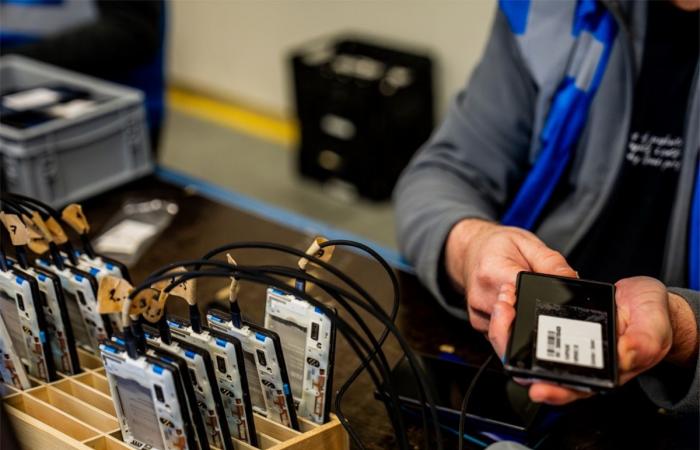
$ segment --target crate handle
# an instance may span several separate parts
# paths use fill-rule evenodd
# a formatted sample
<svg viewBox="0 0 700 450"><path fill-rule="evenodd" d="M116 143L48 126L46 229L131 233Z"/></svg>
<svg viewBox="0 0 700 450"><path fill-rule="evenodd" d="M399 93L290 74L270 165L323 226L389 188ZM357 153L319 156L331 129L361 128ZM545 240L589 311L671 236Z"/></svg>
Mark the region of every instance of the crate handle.
<svg viewBox="0 0 700 450"><path fill-rule="evenodd" d="M60 151L67 149L85 146L103 138L109 135L118 133L128 125L128 119L120 118L110 122L106 125L74 137L64 139L58 142L53 145L54 150Z"/></svg>

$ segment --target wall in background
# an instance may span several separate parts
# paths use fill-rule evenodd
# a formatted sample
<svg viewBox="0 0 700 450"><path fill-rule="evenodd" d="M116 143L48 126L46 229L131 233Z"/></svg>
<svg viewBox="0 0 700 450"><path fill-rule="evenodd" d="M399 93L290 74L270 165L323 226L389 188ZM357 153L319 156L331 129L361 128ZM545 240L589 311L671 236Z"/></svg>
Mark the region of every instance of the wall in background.
<svg viewBox="0 0 700 450"><path fill-rule="evenodd" d="M250 0L208 1L174 0L170 10L169 49L169 74L171 82L268 111L276 115L287 116L293 111L287 56L290 50L313 39L345 31L364 33L430 51L436 64L436 98L438 115L443 114L451 97L465 82L481 55L495 9L494 0L396 0L392 1L368 0Z"/></svg>

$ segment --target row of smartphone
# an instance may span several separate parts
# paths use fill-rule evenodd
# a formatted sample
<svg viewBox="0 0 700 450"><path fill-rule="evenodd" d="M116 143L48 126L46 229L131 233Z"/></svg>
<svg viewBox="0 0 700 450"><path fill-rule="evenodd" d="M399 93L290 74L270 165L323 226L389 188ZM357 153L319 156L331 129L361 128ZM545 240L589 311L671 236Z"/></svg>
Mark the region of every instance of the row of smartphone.
<svg viewBox="0 0 700 450"><path fill-rule="evenodd" d="M172 449L204 449L212 447L233 449L235 440L258 446L254 414L258 414L289 428L299 430L299 417L319 424L327 421L330 413L330 399L335 341L335 328L330 318L307 302L276 288L268 288L264 326L240 320L238 311L232 313L216 308L209 309L201 324L196 301L190 304L190 320L170 316L165 313L153 324L134 315L134 326L127 331L137 342L131 352L124 336L116 336L101 346L103 361L125 441L137 448Z"/></svg>
<svg viewBox="0 0 700 450"><path fill-rule="evenodd" d="M64 219L75 225L84 234L90 229L79 205L71 205L61 214L46 205L24 197L4 194L0 202L0 220L3 226L0 235L0 304L0 387L4 384L20 390L31 388L33 382L50 382L58 379L58 374L73 375L81 371L77 347L95 353L99 345L119 324L119 318L99 315L95 303L100 280L107 275L128 279L129 275L125 265L94 253L87 239L82 246L74 247L68 240L61 224Z"/></svg>
<svg viewBox="0 0 700 450"><path fill-rule="evenodd" d="M4 194L0 202L0 221L4 225L0 257L0 387L6 385L25 390L38 383L56 381L60 374L71 376L81 372L77 349L102 355L125 440L136 448L172 449L217 447L224 449L233 448L232 438L257 446L254 413L293 429L299 429L299 417L320 424L329 419L335 340L335 328L330 318L307 302L276 288L267 289L265 319L262 325L241 321L239 314L211 308L200 325L199 314L189 320L163 315L157 325L140 318L135 322L142 331L142 350L137 358L129 357L123 337L119 332L123 327L123 315L114 312L104 313L100 310L100 288L104 281L118 279L130 285L129 273L124 265L94 252L88 238L90 227L79 205L70 205L60 213L41 203L25 197ZM63 229L74 229L81 243L74 246Z"/></svg>

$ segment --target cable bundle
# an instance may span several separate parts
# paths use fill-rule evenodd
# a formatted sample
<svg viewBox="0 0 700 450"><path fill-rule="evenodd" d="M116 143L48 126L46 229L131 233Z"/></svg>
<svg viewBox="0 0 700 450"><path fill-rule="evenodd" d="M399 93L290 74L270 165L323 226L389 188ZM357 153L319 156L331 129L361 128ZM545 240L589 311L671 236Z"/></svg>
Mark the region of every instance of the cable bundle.
<svg viewBox="0 0 700 450"><path fill-rule="evenodd" d="M177 286L189 280L202 277L231 278L253 282L279 289L306 301L318 308L332 320L360 360L360 364L337 390L334 403L336 414L357 447L365 448L362 441L343 411L343 400L348 390L362 372L367 371L377 391L388 393L384 403L400 448L407 449L411 447L408 440L407 431L400 409L400 401L391 379L390 367L382 347L388 336L393 334L409 362L422 404L422 417L425 448L442 448L442 440L432 384L420 361L394 323L399 305L399 287L397 278L387 262L375 251L363 244L346 240L324 241L314 256L292 247L266 242L241 242L224 245L211 250L200 259L178 261L164 266L152 273L130 293L130 299L159 281L170 281L162 291L167 294ZM376 260L386 272L391 281L393 289L393 301L389 312L385 311L372 295L351 277L320 258L327 249L338 246L350 247L364 252ZM213 258L220 253L243 249L252 249L274 251L305 258L350 288L320 278L296 267L273 265L250 266L233 264ZM285 282L290 278L313 284L329 296L348 315L348 319L328 305L308 293L300 285L291 286ZM359 314L360 309L383 325L383 331L376 337ZM237 302L231 304L232 316L241 315ZM127 339L136 339L139 330L127 334ZM172 273L172 269L185 267L187 271Z"/></svg>

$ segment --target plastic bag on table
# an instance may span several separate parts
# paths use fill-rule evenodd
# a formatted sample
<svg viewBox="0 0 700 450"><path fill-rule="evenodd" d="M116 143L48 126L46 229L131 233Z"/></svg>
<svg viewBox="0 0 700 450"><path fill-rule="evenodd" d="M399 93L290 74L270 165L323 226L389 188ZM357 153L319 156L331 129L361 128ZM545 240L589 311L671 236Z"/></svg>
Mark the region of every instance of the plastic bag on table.
<svg viewBox="0 0 700 450"><path fill-rule="evenodd" d="M160 199L154 199L145 201L127 200L119 211L107 223L105 232L95 239L94 244L96 251L130 266L137 262L146 250L160 235L169 225L179 209L176 203Z"/></svg>

